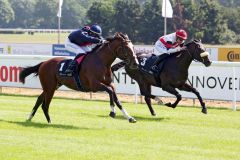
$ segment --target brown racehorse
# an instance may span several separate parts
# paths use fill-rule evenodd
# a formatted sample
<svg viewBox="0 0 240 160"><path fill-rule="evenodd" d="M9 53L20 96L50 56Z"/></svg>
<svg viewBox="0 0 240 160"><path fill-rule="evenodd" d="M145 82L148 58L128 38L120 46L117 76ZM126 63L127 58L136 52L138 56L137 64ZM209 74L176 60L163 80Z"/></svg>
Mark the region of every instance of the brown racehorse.
<svg viewBox="0 0 240 160"><path fill-rule="evenodd" d="M110 100L110 105L111 109L110 116L115 117L114 101L122 112L124 116L131 122L136 122L136 120L128 114L119 101L115 92L115 89L112 82L111 65L117 57L121 59L128 62L131 67L136 69L138 66L138 62L135 53L133 49L133 45L126 35L121 33L117 33L112 37L106 39L108 40L92 53L87 54L84 60L81 64L81 68L79 71L81 85L84 87L84 91L90 91L94 92L101 91L105 91L109 94ZM34 66L24 68L20 73L20 80L23 84L27 76L33 73L39 76L43 91L37 99L36 103L32 110L31 114L29 116L28 120L31 120L35 114L39 106L42 104L42 108L48 123L51 123L49 113L49 106L55 91L57 89L61 86L64 85L74 90L77 90L77 87L72 77L60 77L58 74L58 65L62 60L66 59L61 57L57 58L53 58Z"/></svg>
<svg viewBox="0 0 240 160"><path fill-rule="evenodd" d="M124 66L127 74L133 79L136 80L139 86L141 94L145 96L145 100L152 115L156 115L156 114L152 107L151 102L151 98L156 100L160 104L162 103L160 99L154 95L151 94L151 86L161 87L165 91L176 96L177 100L173 103L166 103L165 105L169 107L175 108L179 102L183 98L176 89L194 93L199 100L202 107L202 112L207 114L207 109L203 100L198 91L190 85L186 83L188 76L188 70L190 65L193 60L198 61L202 63L207 67L211 65L211 62L208 57L209 53L205 49L202 44L200 40L194 40L185 45L186 49L168 56L165 60L162 70L160 74L151 74L142 70L141 65L147 64L151 67L152 63L151 58L155 58L150 55L143 55L137 54L139 60L140 66L137 70L135 69L133 70L129 65L124 62L120 62L111 67L113 72Z"/></svg>

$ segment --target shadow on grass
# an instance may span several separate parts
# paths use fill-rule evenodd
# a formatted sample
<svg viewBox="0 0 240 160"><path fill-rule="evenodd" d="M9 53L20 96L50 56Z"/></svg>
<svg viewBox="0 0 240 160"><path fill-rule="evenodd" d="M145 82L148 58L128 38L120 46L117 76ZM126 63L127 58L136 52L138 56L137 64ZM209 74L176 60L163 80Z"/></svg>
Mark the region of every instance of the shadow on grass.
<svg viewBox="0 0 240 160"><path fill-rule="evenodd" d="M39 123L39 122L23 121L13 121L1 120L0 118L0 122L4 122L12 124L16 124L20 126L28 127L41 128L52 128L67 129L71 130L78 129L91 130L91 128L81 128L71 125L55 124Z"/></svg>
<svg viewBox="0 0 240 160"><path fill-rule="evenodd" d="M152 122L150 121L154 122L158 122L166 120L168 120L171 118L165 117L156 117L158 116L154 117L146 117L136 116L132 116L138 121L145 121ZM125 116L124 118L123 115L116 115L116 117L112 119L126 120ZM99 117L105 117L106 118L107 117L112 118L110 116L104 115L96 115Z"/></svg>

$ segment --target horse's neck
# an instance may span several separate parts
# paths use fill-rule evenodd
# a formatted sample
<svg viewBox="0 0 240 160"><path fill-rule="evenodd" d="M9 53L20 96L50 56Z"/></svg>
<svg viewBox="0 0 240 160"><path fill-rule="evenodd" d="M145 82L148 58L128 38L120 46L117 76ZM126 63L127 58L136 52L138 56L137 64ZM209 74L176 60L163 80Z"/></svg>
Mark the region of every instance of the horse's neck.
<svg viewBox="0 0 240 160"><path fill-rule="evenodd" d="M183 70L188 70L189 67L192 61L192 59L188 52L189 51L183 51L183 53L181 53L182 55L181 54L179 58L178 62L179 60L179 66L180 64L179 68L181 68ZM178 59L178 56L177 57Z"/></svg>
<svg viewBox="0 0 240 160"><path fill-rule="evenodd" d="M107 47L103 48L97 51L99 52L96 53L98 57L99 57L101 61L105 66L110 67L112 63L113 63L116 58L115 54L113 52L110 48Z"/></svg>

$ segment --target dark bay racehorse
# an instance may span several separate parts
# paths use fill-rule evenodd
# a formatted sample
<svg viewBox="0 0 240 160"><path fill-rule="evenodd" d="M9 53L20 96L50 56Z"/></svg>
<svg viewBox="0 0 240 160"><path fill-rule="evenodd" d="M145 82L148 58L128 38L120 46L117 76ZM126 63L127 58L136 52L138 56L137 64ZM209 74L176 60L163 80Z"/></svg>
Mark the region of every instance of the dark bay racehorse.
<svg viewBox="0 0 240 160"><path fill-rule="evenodd" d="M173 103L166 103L165 105L169 107L175 108L179 102L182 98L176 89L177 88L184 91L191 92L195 94L199 100L202 107L202 112L207 114L207 109L198 91L190 85L186 83L188 76L188 70L192 60L198 61L202 63L207 67L211 65L211 62L208 57L209 53L205 49L200 41L194 40L185 45L187 49L173 54L168 57L163 62L163 64L158 64L162 66L161 73L155 74L150 74L146 72L143 72L140 66L137 70L130 68L130 66L124 62L120 62L112 66L112 71L115 71L124 66L127 74L138 83L140 90L141 95L145 96L145 100L152 115L156 115L152 107L151 102L151 98L159 102L157 103L162 103L159 98L151 94L151 86L161 87L165 91L176 96L177 100ZM143 55L137 54L140 64L146 64L150 58L151 54Z"/></svg>
<svg viewBox="0 0 240 160"><path fill-rule="evenodd" d="M85 92L92 91L92 92L101 91L105 91L109 94L110 100L110 106L112 110L110 113L110 117L114 113L115 115L114 101L118 107L122 112L125 117L131 122L136 122L136 120L128 114L119 101L115 92L115 89L112 82L112 78L111 65L117 57L127 62L130 68L138 68L138 62L135 53L133 49L133 45L126 35L124 35L121 33L116 33L114 37L108 38L106 42L92 53L87 54L84 60L81 64L81 69L79 70L80 80ZM33 73L39 76L43 91L37 99L35 106L33 108L28 120L31 120L35 114L39 106L42 104L42 108L46 118L49 123L51 123L50 117L48 112L50 103L54 94L55 90L64 85L74 90L77 90L77 87L72 77L63 77L59 76L58 71L58 65L66 58L62 58L53 58L49 60L42 62L37 65L25 68L21 71L20 76L20 80L23 84L27 76Z"/></svg>

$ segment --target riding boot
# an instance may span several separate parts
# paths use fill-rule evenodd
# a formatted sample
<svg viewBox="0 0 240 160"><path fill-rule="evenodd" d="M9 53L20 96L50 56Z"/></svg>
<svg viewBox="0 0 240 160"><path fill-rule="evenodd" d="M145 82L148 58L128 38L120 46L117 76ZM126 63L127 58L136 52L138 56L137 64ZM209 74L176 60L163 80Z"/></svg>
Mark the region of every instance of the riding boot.
<svg viewBox="0 0 240 160"><path fill-rule="evenodd" d="M158 66L163 59L169 55L165 53L163 54L162 54L158 56L156 61L154 63L151 69L152 69L153 72L158 72Z"/></svg>
<svg viewBox="0 0 240 160"><path fill-rule="evenodd" d="M75 59L71 61L68 67L65 72L67 74L71 74L71 75L75 72L77 64L77 61Z"/></svg>

